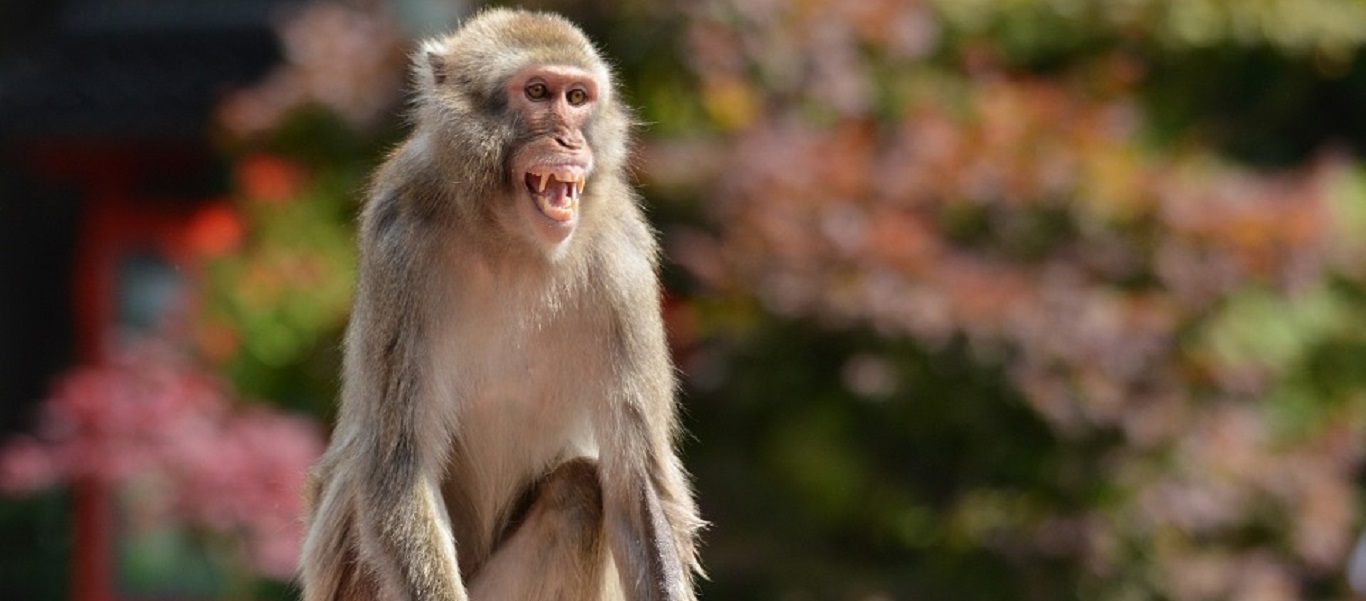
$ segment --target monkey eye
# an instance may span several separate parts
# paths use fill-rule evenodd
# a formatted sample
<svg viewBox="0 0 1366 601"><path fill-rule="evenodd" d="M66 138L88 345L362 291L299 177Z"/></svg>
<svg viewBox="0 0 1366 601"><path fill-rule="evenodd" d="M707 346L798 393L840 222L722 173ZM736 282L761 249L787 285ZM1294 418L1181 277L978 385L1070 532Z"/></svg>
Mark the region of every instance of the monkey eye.
<svg viewBox="0 0 1366 601"><path fill-rule="evenodd" d="M543 83L530 83L525 89L525 93L528 98L532 100L543 100L548 97L549 93L548 87Z"/></svg>
<svg viewBox="0 0 1366 601"><path fill-rule="evenodd" d="M576 88L570 90L567 94L566 98L571 105L578 106L584 104L587 100L587 93L582 89Z"/></svg>

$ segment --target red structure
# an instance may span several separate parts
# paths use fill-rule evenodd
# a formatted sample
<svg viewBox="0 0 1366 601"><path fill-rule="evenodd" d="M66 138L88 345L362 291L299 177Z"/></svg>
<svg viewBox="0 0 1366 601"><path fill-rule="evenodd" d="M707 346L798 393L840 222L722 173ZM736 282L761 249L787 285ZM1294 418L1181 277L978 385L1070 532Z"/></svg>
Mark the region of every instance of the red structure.
<svg viewBox="0 0 1366 601"><path fill-rule="evenodd" d="M43 180L79 182L84 196L77 227L75 260L72 271L72 315L76 361L85 364L101 363L120 343L118 336L126 329L139 327L120 312L121 299L136 291L129 288L145 285L123 276L121 265L127 257L142 256L164 260L166 265L191 277L195 267L184 240L195 207L203 202L200 198L155 198L142 193L148 181L174 173L197 173L209 162L203 154L186 148L87 144L39 144L30 150L31 171ZM114 566L115 532L110 491L96 480L77 483L73 491L73 515L72 598L78 601L113 601L118 598Z"/></svg>
<svg viewBox="0 0 1366 601"><path fill-rule="evenodd" d="M220 94L259 78L278 58L279 50L268 19L283 2L268 0L158 0L154 1L68 0L0 9L0 241L0 373L0 437L25 427L53 375L72 364L100 362L128 336L151 327L176 305L172 301L195 270L188 237L196 212L226 192L225 169L211 149L209 116ZM77 601L110 601L130 599L118 573L115 549L119 534L110 491L86 481L72 490L69 597Z"/></svg>

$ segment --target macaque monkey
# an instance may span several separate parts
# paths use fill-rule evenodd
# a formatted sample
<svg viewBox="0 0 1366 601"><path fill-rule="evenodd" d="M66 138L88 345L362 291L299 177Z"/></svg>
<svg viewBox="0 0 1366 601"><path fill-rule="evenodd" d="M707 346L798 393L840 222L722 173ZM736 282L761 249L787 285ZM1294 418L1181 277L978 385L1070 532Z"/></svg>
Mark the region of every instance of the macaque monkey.
<svg viewBox="0 0 1366 601"><path fill-rule="evenodd" d="M629 599L635 601L694 600L695 535L700 526L687 477L673 448L676 431L675 381L661 320L656 240L627 181L629 115L616 96L611 73L583 33L558 15L491 9L475 16L447 38L425 42L414 55L414 131L375 172L360 220L360 277L346 339L339 418L330 446L310 475L310 512L300 569L305 601L372 600L440 601Z"/></svg>

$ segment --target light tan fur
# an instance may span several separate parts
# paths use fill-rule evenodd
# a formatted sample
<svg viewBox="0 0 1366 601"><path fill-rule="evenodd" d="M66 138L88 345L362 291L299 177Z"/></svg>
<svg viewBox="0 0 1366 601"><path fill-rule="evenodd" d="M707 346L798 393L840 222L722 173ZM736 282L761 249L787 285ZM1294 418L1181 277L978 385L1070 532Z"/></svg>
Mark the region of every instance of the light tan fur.
<svg viewBox="0 0 1366 601"><path fill-rule="evenodd" d="M449 37L424 43L414 56L414 131L374 174L361 220L359 283L347 336L339 419L330 446L311 474L308 527L300 569L305 601L402 600L414 601L627 599L692 600L699 520L687 479L673 447L676 433L675 382L660 315L656 241L625 178L630 117L616 99L610 73L587 38L569 22L554 15L494 9L477 15ZM522 171L547 162L571 162L588 176L571 220L559 221L538 213ZM577 105L559 86L593 89L592 101ZM531 85L544 79L552 85L554 105L535 98Z"/></svg>

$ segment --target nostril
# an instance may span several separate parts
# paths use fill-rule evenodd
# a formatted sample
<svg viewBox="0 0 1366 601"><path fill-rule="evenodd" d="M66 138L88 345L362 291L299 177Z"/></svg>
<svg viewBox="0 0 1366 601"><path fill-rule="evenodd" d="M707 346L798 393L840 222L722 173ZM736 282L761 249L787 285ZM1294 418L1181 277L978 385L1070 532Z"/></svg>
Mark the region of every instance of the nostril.
<svg viewBox="0 0 1366 601"><path fill-rule="evenodd" d="M581 141L575 138L564 136L556 136L555 139L560 145L568 149L578 149L581 145Z"/></svg>

